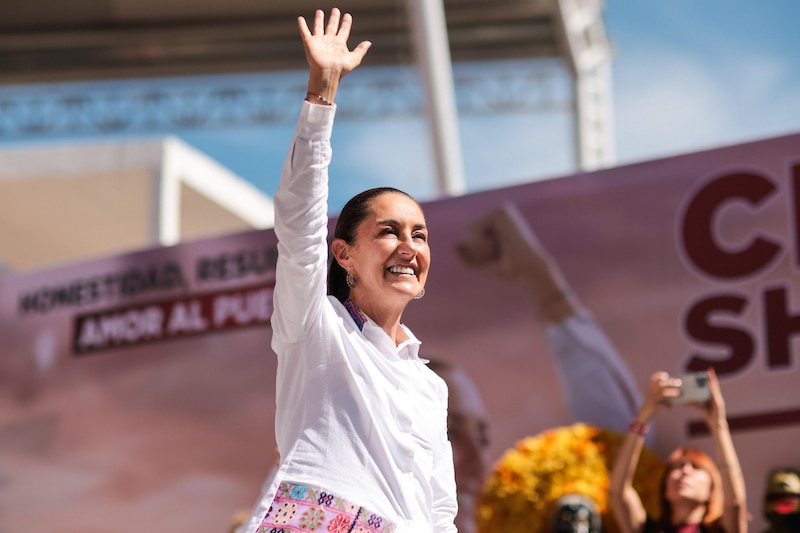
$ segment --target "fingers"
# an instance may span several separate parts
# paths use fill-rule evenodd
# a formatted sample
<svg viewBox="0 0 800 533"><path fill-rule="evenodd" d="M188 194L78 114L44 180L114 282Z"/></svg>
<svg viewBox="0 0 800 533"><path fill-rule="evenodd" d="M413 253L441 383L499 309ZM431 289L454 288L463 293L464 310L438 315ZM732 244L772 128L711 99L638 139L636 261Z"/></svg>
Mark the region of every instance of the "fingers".
<svg viewBox="0 0 800 533"><path fill-rule="evenodd" d="M714 397L720 394L720 389L719 382L713 367L709 367L708 371L709 381L709 387L711 392Z"/></svg>
<svg viewBox="0 0 800 533"><path fill-rule="evenodd" d="M362 41L357 47L353 49L352 53L353 53L356 60L354 67L359 65L363 59L369 49L373 44L369 41Z"/></svg>
<svg viewBox="0 0 800 533"><path fill-rule="evenodd" d="M468 229L468 233L466 237L466 244L473 246L479 249L483 246L490 244L492 245L492 250L495 254L497 251L499 227L500 225L499 220L502 216L502 211L496 210L484 215L472 222Z"/></svg>
<svg viewBox="0 0 800 533"><path fill-rule="evenodd" d="M496 230L489 217L484 217L471 225L465 238L457 244L455 249L459 258L465 266L478 270L490 276L502 278L508 277L505 273L507 267L503 262L501 246L496 234Z"/></svg>
<svg viewBox="0 0 800 533"><path fill-rule="evenodd" d="M662 382L668 379L669 377L668 373L667 373L663 371L659 371L654 373L651 375L651 385L654 384L658 385Z"/></svg>
<svg viewBox="0 0 800 533"><path fill-rule="evenodd" d="M313 22L309 21L302 17L297 18L298 27L303 43L312 78L309 82L309 91L319 93L326 87L333 88L323 90L329 93L326 97L331 100L335 93L340 79L360 65L371 45L370 41L363 41L352 51L348 50L347 42L353 26L353 17L347 13L343 14L338 8L332 8L326 21L326 13L322 10L315 10Z"/></svg>
<svg viewBox="0 0 800 533"><path fill-rule="evenodd" d="M321 10L316 10L315 15L313 33L315 35L320 35L324 33L324 12ZM333 11L332 14L333 17Z"/></svg>
<svg viewBox="0 0 800 533"><path fill-rule="evenodd" d="M499 243L496 237L493 226L485 221L480 221L480 223L476 224L471 227L466 239L457 245L457 250L460 256L465 263L470 266L478 266L498 260L500 257Z"/></svg>
<svg viewBox="0 0 800 533"><path fill-rule="evenodd" d="M337 35L347 40L349 37L352 26L352 16L348 13L342 14L338 8L332 8L326 25L324 11L319 9L315 11L313 30L313 35L320 35L324 34L331 35ZM303 25L307 27L303 18Z"/></svg>
<svg viewBox="0 0 800 533"><path fill-rule="evenodd" d="M530 247L525 245L525 237L522 233L518 214L512 206L492 211L476 220L470 225L464 239L457 245L457 251L462 260L467 266L484 269L491 268L494 274L505 273L507 277L513 275L523 268L526 250Z"/></svg>
<svg viewBox="0 0 800 533"><path fill-rule="evenodd" d="M676 398L680 393L678 388L680 385L680 379L670 377L668 373L661 371L652 374L651 379L650 394L657 403L662 404L666 404L670 398Z"/></svg>
<svg viewBox="0 0 800 533"><path fill-rule="evenodd" d="M460 243L456 246L456 250L462 260L467 266L478 267L497 260L499 256L496 243L490 239L485 238L483 239L472 239L467 243Z"/></svg>
<svg viewBox="0 0 800 533"><path fill-rule="evenodd" d="M713 368L709 368L708 372L709 378L709 382L710 398L708 404L719 413L724 416L724 401L719 383L719 381Z"/></svg>
<svg viewBox="0 0 800 533"><path fill-rule="evenodd" d="M298 28L301 36L304 40L311 35L311 34L306 21L304 17L299 16L297 20Z"/></svg>
<svg viewBox="0 0 800 533"><path fill-rule="evenodd" d="M349 13L345 13L342 17L341 24L338 29L338 35L346 41L349 39L351 29L353 20L351 15Z"/></svg>
<svg viewBox="0 0 800 533"><path fill-rule="evenodd" d="M332 8L327 25L325 29L325 33L329 35L336 35L338 32L341 13L338 8ZM324 20L324 13L323 18Z"/></svg>

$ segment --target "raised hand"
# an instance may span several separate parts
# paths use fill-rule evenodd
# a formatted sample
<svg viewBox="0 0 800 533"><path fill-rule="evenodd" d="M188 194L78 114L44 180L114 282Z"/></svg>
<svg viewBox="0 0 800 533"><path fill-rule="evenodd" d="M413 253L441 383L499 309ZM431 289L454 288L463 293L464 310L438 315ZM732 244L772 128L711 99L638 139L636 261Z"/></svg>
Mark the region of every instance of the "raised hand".
<svg viewBox="0 0 800 533"><path fill-rule="evenodd" d="M532 270L541 269L548 270L550 258L540 244L521 214L515 206L507 205L480 218L472 223L465 239L457 245L457 252L465 264L498 278L513 279L529 275Z"/></svg>
<svg viewBox="0 0 800 533"><path fill-rule="evenodd" d="M359 66L371 44L368 40L361 42L351 52L347 44L353 21L349 12L342 15L338 8L333 8L326 24L323 10L316 10L312 28L310 29L304 17L298 17L298 26L309 66L309 79L308 90L311 94L320 96L329 101L333 101L341 78Z"/></svg>
<svg viewBox="0 0 800 533"><path fill-rule="evenodd" d="M663 371L659 371L651 374L650 385L645 400L641 408L637 418L642 422L646 422L652 419L660 408L671 406L670 400L676 398L680 392L678 387L680 383L678 379L672 377L667 373Z"/></svg>
<svg viewBox="0 0 800 533"><path fill-rule="evenodd" d="M519 210L513 205L509 204L482 217L472 223L464 240L457 245L457 252L464 264L494 277L520 283L524 286L537 307L540 318L553 323L559 323L577 312L579 304L570 293L568 284L561 274L555 262L541 244Z"/></svg>
<svg viewBox="0 0 800 533"><path fill-rule="evenodd" d="M720 423L725 422L726 418L726 413L724 401L718 379L714 370L711 367L708 371L709 379L709 383L710 397L708 401L701 403L692 403L691 405L699 409L702 413L709 428L712 428Z"/></svg>

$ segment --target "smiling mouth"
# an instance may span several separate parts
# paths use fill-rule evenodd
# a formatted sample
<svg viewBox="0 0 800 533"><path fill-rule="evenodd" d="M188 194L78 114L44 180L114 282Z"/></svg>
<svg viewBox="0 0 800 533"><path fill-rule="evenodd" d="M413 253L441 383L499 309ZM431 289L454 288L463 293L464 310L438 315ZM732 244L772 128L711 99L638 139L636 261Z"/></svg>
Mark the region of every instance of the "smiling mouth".
<svg viewBox="0 0 800 533"><path fill-rule="evenodd" d="M415 272L413 268L409 267L394 266L387 268L389 272L396 274L415 275Z"/></svg>

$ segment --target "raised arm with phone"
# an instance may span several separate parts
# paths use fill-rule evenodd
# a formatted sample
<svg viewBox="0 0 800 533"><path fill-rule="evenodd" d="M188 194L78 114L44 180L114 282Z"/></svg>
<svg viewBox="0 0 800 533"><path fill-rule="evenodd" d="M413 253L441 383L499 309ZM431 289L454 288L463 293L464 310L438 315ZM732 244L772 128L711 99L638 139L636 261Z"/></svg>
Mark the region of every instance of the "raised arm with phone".
<svg viewBox="0 0 800 533"><path fill-rule="evenodd" d="M622 533L670 533L679 531L733 533L744 533L748 530L744 479L728 428L724 402L715 372L711 369L706 373L692 374L676 377L663 372L655 372L651 378L649 391L643 404L630 426L612 470L610 484L610 502ZM669 456L664 476L661 483L661 517L648 517L640 497L632 486L633 477L650 423L661 408L682 403L697 408L702 412L715 444L716 463L706 454L694 448L680 447Z"/></svg>

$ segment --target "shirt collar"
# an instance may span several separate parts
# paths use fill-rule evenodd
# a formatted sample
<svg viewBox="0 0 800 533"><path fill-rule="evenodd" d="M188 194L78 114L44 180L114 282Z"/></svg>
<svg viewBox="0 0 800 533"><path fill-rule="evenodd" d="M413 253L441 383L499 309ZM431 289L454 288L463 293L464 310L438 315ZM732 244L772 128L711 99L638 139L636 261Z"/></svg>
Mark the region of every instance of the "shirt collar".
<svg viewBox="0 0 800 533"><path fill-rule="evenodd" d="M396 347L397 354L402 358L419 359L419 348L421 343L416 337L411 330L401 323L399 327L402 327L408 338ZM347 299L344 303L344 306L360 331L364 332L365 327L378 329L381 334L387 335L382 329L371 321L351 299ZM427 359L422 362L428 363Z"/></svg>
<svg viewBox="0 0 800 533"><path fill-rule="evenodd" d="M344 306L354 321L360 331L363 331L364 325L368 319L364 313L360 309L352 300L348 298L344 303Z"/></svg>

